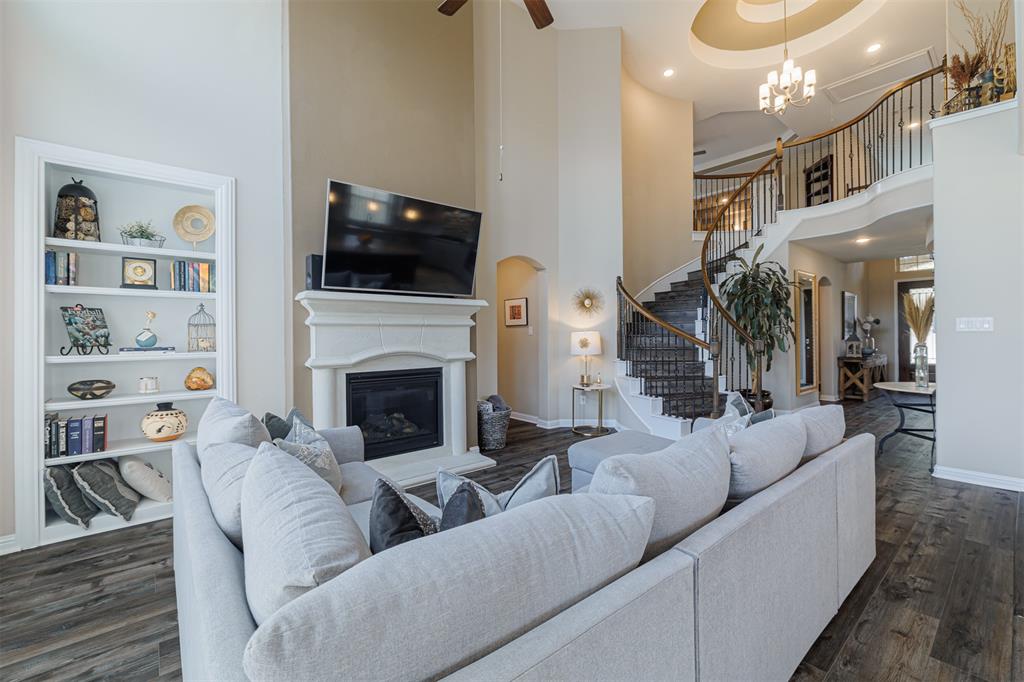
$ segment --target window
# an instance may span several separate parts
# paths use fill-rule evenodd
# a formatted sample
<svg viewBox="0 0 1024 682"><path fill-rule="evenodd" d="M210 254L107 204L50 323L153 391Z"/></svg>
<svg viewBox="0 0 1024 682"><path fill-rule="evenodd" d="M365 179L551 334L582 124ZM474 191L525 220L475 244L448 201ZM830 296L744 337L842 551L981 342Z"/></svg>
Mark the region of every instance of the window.
<svg viewBox="0 0 1024 682"><path fill-rule="evenodd" d="M934 261L931 254L922 254L924 255L898 257L896 260L896 270L899 272L908 272L926 270L934 270Z"/></svg>

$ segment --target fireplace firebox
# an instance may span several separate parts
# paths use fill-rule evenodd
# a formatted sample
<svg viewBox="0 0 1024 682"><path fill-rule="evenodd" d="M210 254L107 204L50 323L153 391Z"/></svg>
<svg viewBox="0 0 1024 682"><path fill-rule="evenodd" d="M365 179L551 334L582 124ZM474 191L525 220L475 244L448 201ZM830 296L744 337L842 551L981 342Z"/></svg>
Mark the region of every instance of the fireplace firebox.
<svg viewBox="0 0 1024 682"><path fill-rule="evenodd" d="M443 445L443 382L441 368L430 368L404 371L379 371L348 374L346 386L347 424L359 426L363 432L365 460L432 448Z"/></svg>

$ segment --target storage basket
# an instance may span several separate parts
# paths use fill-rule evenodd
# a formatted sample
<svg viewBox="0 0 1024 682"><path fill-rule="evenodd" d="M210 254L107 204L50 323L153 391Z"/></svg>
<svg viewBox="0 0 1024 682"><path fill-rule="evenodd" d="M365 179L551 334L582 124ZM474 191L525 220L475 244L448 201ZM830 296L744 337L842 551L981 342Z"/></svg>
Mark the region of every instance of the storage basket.
<svg viewBox="0 0 1024 682"><path fill-rule="evenodd" d="M492 404L486 401L480 401L478 405L478 428L481 450L499 450L506 446L507 433L512 411L510 407L504 410L494 410Z"/></svg>

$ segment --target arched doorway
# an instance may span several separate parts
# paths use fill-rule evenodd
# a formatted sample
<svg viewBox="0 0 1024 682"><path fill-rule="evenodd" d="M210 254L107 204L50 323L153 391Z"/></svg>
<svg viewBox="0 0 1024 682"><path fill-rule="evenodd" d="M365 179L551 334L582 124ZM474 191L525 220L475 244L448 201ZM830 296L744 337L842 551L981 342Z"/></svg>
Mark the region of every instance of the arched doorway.
<svg viewBox="0 0 1024 682"><path fill-rule="evenodd" d="M497 262L497 378L498 392L512 408L514 417L536 423L547 419L547 350L548 327L546 270L542 264L528 257L514 256Z"/></svg>

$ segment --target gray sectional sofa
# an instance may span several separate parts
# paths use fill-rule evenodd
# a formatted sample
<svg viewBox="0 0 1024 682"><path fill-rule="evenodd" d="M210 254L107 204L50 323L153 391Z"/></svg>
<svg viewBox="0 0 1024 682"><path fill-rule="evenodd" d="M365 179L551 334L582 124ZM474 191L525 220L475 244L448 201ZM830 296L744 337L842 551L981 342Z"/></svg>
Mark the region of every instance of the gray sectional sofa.
<svg viewBox="0 0 1024 682"><path fill-rule="evenodd" d="M288 618L265 620L258 630L247 605L243 554L219 529L204 489L195 447L182 442L174 446L174 561L183 675L186 680L234 680L255 679L306 680L320 679L591 680L787 680L875 556L874 437L865 433L845 440L721 515L646 562L622 556L628 537L606 547L608 564L631 562L600 576L593 544L601 534L577 542L565 534L536 532L518 538L514 522L531 524L543 514L568 517L546 500L397 547L363 561L348 572L365 571L346 580L347 573L313 589L284 608ZM364 530L375 474L362 460L361 444L353 431L326 431L345 476L341 495ZM389 554L401 575L391 587L379 588ZM374 594L352 594L352 582L360 579L380 590L379 608ZM416 551L424 552L423 574L418 576ZM376 583L365 577L377 570ZM416 503L436 514L422 499ZM510 549L518 558L502 557Z"/></svg>

